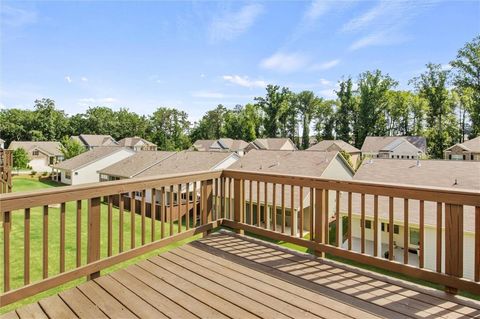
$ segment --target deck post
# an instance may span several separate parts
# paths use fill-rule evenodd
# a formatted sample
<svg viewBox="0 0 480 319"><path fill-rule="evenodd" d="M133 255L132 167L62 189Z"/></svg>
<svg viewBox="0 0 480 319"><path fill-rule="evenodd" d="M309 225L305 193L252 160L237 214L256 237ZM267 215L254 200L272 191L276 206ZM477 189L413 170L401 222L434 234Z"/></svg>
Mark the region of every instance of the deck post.
<svg viewBox="0 0 480 319"><path fill-rule="evenodd" d="M234 182L234 221L238 223L242 223L243 222L242 209L242 189L243 181L239 179L235 179ZM235 232L242 235L245 233L242 229L236 229Z"/></svg>
<svg viewBox="0 0 480 319"><path fill-rule="evenodd" d="M100 214L101 210L101 197L97 197L89 199L88 204L88 228L87 255L87 263L91 263L100 259L100 224L101 218ZM87 280L95 279L100 276L100 271L98 271L88 275Z"/></svg>
<svg viewBox="0 0 480 319"><path fill-rule="evenodd" d="M463 275L463 205L446 204L445 205L445 270L446 274L461 278ZM445 291L452 294L458 294L458 289L446 286Z"/></svg>
<svg viewBox="0 0 480 319"><path fill-rule="evenodd" d="M315 200L314 198L315 205L314 214L313 214L315 226L314 229L314 238L316 243L324 244L326 241L326 235L324 231L325 227L324 222L326 221L325 216L326 213L325 208L325 198L324 193L329 190L315 189ZM319 257L324 257L325 253L316 249L315 250L315 255Z"/></svg>
<svg viewBox="0 0 480 319"><path fill-rule="evenodd" d="M212 220L213 202L213 179L212 181L211 179L206 181L204 186L203 189L204 194L203 198L204 202L202 213L202 225L206 224ZM209 230L204 232L203 233L203 237L205 237L212 232Z"/></svg>

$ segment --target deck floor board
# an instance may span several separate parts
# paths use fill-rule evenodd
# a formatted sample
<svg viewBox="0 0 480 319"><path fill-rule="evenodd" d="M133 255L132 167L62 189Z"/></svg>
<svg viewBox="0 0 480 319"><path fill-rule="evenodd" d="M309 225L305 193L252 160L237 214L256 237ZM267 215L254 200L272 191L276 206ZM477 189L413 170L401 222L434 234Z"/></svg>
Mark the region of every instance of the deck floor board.
<svg viewBox="0 0 480 319"><path fill-rule="evenodd" d="M259 240L224 232L219 232L110 274L98 278L32 304L21 307L0 317L1 319L18 318L225 318L343 318L471 318L480 317L480 302L453 296L396 279L390 279L373 273L312 256L291 251Z"/></svg>

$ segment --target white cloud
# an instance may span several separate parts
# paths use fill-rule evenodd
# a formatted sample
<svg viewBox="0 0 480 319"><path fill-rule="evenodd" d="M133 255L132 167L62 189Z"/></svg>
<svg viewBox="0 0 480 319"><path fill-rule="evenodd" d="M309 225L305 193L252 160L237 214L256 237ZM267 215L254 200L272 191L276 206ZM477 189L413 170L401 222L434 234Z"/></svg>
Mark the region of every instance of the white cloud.
<svg viewBox="0 0 480 319"><path fill-rule="evenodd" d="M81 106L85 106L102 105L110 105L114 103L118 102L118 99L110 97L107 97L103 98L83 98L79 99L77 104Z"/></svg>
<svg viewBox="0 0 480 319"><path fill-rule="evenodd" d="M265 69L268 69L287 73L297 71L301 69L307 65L308 59L305 55L298 53L285 53L277 52L271 56L261 61L260 66Z"/></svg>
<svg viewBox="0 0 480 319"><path fill-rule="evenodd" d="M340 59L335 59L333 60L332 60L317 64L315 64L312 66L312 70L326 70L330 69L334 67L340 63Z"/></svg>
<svg viewBox="0 0 480 319"><path fill-rule="evenodd" d="M227 97L223 94L218 92L206 91L196 91L192 93L193 98L194 97L201 98L206 98L219 99Z"/></svg>
<svg viewBox="0 0 480 319"><path fill-rule="evenodd" d="M67 75L67 76L64 77L65 81L68 83L72 83L72 81L71 77Z"/></svg>
<svg viewBox="0 0 480 319"><path fill-rule="evenodd" d="M390 30L385 31L371 34L361 38L352 43L348 50L353 51L370 46L374 46L389 45L397 44L407 41L407 36L403 35Z"/></svg>
<svg viewBox="0 0 480 319"><path fill-rule="evenodd" d="M319 92L320 96L327 99L336 99L337 97L336 93L334 88L330 88L332 89L328 89L320 90Z"/></svg>
<svg viewBox="0 0 480 319"><path fill-rule="evenodd" d="M83 76L82 78L81 76L81 81L84 82L88 82L88 78Z"/></svg>
<svg viewBox="0 0 480 319"><path fill-rule="evenodd" d="M320 80L320 84L323 85L327 85L331 84L331 81L321 78Z"/></svg>
<svg viewBox="0 0 480 319"><path fill-rule="evenodd" d="M311 2L304 14L304 18L309 21L313 21L317 19L324 14L330 9L330 5L334 2L322 0L315 0Z"/></svg>
<svg viewBox="0 0 480 319"><path fill-rule="evenodd" d="M26 25L35 23L37 20L37 13L33 11L30 11L18 8L15 8L8 5L2 4L2 7L0 11L0 19L3 25L14 27L22 27Z"/></svg>
<svg viewBox="0 0 480 319"><path fill-rule="evenodd" d="M263 11L263 6L259 4L248 4L240 9L238 12L228 12L219 17L215 18L211 23L209 29L209 38L213 41L232 40L248 30L254 23L257 18Z"/></svg>
<svg viewBox="0 0 480 319"><path fill-rule="evenodd" d="M243 87L252 88L256 87L261 88L266 87L267 85L266 81L260 80L252 80L247 77L248 76L232 75L225 75L221 77L223 78L223 80Z"/></svg>

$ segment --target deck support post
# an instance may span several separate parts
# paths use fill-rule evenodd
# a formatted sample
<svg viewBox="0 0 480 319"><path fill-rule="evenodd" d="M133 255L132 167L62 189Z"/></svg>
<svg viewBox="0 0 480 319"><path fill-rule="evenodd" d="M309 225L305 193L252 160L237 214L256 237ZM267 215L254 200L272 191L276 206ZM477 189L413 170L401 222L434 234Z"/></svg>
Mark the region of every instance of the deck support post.
<svg viewBox="0 0 480 319"><path fill-rule="evenodd" d="M243 188L242 190L243 181L239 179L235 179L234 182L234 221L240 223L244 222L243 221L242 210L242 196ZM240 229L236 229L235 232L242 235L244 234L244 230Z"/></svg>
<svg viewBox="0 0 480 319"><path fill-rule="evenodd" d="M314 203L315 203L314 216L313 214L315 226L314 229L314 239L316 243L320 243L322 244L326 242L326 235L324 231L325 227L324 222L326 221L325 214L327 214L325 207L325 198L324 194L326 190L319 189L315 189L314 194L315 192L315 196ZM315 255L319 257L325 257L325 253L316 249L315 250ZM328 224L328 219L327 222Z"/></svg>
<svg viewBox="0 0 480 319"><path fill-rule="evenodd" d="M463 206L461 205L445 204L445 270L446 274L461 278L463 277ZM458 289L456 288L446 286L445 291L452 294L458 294Z"/></svg>
<svg viewBox="0 0 480 319"><path fill-rule="evenodd" d="M213 201L213 180L207 180L203 185L202 190L203 194L202 198L203 202L203 208L204 208L201 213L202 214L201 219L202 225L204 225L212 221ZM211 233L211 229L207 231L203 232L203 237L205 237Z"/></svg>
<svg viewBox="0 0 480 319"><path fill-rule="evenodd" d="M101 204L101 197L97 197L89 199L88 204L88 227L87 258L87 263L91 263L100 259L100 238ZM87 280L95 279L100 276L100 271L98 271L88 275Z"/></svg>

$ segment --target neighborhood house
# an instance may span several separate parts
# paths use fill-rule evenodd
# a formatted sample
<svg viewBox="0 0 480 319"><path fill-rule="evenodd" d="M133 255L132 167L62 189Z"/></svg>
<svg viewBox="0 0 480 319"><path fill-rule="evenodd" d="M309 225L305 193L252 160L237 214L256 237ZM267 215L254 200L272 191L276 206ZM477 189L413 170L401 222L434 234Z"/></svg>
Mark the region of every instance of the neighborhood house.
<svg viewBox="0 0 480 319"><path fill-rule="evenodd" d="M264 151L252 150L236 163L229 167L229 169L250 172L283 174L287 175L293 172L297 176L319 177L343 180L352 180L354 173L353 169L338 152L285 151ZM275 213L277 230L282 224L282 191L284 194L285 224L288 229L292 228L291 217L291 211L295 214L293 218L293 227L298 231L298 223L303 219L303 230L310 229L311 208L309 188L303 188L302 208L300 212L300 187L293 187L293 210L292 206L292 188L288 186L278 186L274 189L272 184L267 185L266 191L262 182L259 188L259 202L257 197L250 199L250 186L248 181L245 190L245 199L248 204L250 200L254 203L252 215L249 211L250 205L246 204L248 217L256 218L258 208L261 216L264 216L265 208L269 217ZM328 192L332 194L329 198L329 211L332 215L335 207L335 199L334 192ZM257 182L252 182L252 194L257 194ZM264 226L264 218L259 223ZM257 224L257 220L247 221ZM267 199L265 202L265 194Z"/></svg>
<svg viewBox="0 0 480 319"><path fill-rule="evenodd" d="M77 136L73 136L70 138L78 142L83 145L88 150L94 149L95 148L105 146L116 146L119 144L109 135L97 135L85 134L81 134Z"/></svg>
<svg viewBox="0 0 480 319"><path fill-rule="evenodd" d="M354 176L354 180L383 183L395 183L407 185L475 190L480 190L480 162L455 162L439 160L404 160L372 159L363 163ZM419 241L420 243L419 200L408 200L408 214L409 220L408 243L404 243L404 201L400 198L395 198L394 203L394 259L402 262L403 250L409 249L409 263L418 267ZM475 208L471 206L464 206L463 230L464 264L464 277L473 278L474 263L475 231ZM437 221L437 203L425 201L424 205L425 227L425 268L435 270L436 238L435 228ZM385 197L378 197L379 226L377 227L380 239L377 248L383 256L388 250L389 224L389 199ZM352 204L352 246L354 250L360 251L361 226L361 196L353 193ZM366 253L373 254L374 219L373 221L374 205L373 196L366 195L365 202L365 223ZM343 193L341 216L347 217L347 197ZM441 208L442 216L445 216L445 205ZM442 222L444 235L445 222ZM346 240L342 245L347 246L348 242ZM441 256L446 256L444 251Z"/></svg>
<svg viewBox="0 0 480 319"><path fill-rule="evenodd" d="M235 140L228 138L221 138L216 140L197 140L191 148L191 150L200 151L216 152L220 151L229 152L234 152L241 156L245 154L248 143L242 140Z"/></svg>
<svg viewBox="0 0 480 319"><path fill-rule="evenodd" d="M99 175L98 171L136 153L132 149L115 146L98 147L83 153L53 166L54 172L52 178L64 184L73 185L98 182L99 180Z"/></svg>
<svg viewBox="0 0 480 319"><path fill-rule="evenodd" d="M448 148L444 152L444 158L447 160L453 160L476 161L480 161L480 136L473 139L464 141L463 143L458 143Z"/></svg>
<svg viewBox="0 0 480 319"><path fill-rule="evenodd" d="M310 151L325 151L329 152L336 151L338 152L343 151L350 154L350 163L355 169L357 166L357 164L361 157L361 151L355 147L349 144L342 140L323 140L307 149Z"/></svg>
<svg viewBox="0 0 480 319"><path fill-rule="evenodd" d="M259 150L283 150L288 151L297 150L297 148L290 138L258 138L251 142L248 146L246 150L247 152L254 149Z"/></svg>
<svg viewBox="0 0 480 319"><path fill-rule="evenodd" d="M367 136L362 146L361 151L363 156L377 158L402 159L415 159L423 157L426 153L426 140L424 137L416 136L403 136L399 137L395 136Z"/></svg>
<svg viewBox="0 0 480 319"><path fill-rule="evenodd" d="M60 150L61 146L60 142L40 141L33 142L27 141L12 141L9 146L9 150L15 150L19 148L23 148L27 152L29 156L29 161L28 165L33 171L40 172L51 172L52 170L51 166L57 163L62 161L64 157Z"/></svg>
<svg viewBox="0 0 480 319"><path fill-rule="evenodd" d="M156 151L157 149L157 145L140 137L128 137L126 138L121 139L123 140L118 141L118 146L131 148L135 151Z"/></svg>

